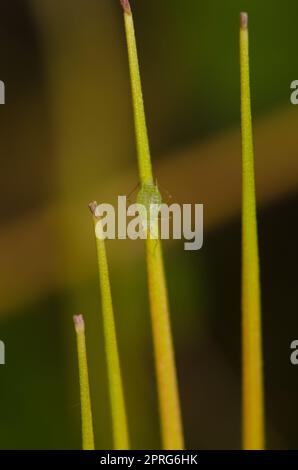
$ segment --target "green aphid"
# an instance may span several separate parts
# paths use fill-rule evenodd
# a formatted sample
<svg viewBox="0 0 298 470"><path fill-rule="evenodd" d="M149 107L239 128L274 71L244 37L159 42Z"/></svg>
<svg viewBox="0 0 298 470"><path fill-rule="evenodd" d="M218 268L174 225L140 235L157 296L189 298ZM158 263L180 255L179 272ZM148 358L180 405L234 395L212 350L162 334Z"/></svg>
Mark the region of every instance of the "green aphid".
<svg viewBox="0 0 298 470"><path fill-rule="evenodd" d="M137 195L137 202L140 206L139 208L139 212L144 223L144 229L149 229L152 235L156 234L158 230L158 222L160 205L162 204L162 198L160 193L156 184L152 183L145 183L141 185L141 188Z"/></svg>

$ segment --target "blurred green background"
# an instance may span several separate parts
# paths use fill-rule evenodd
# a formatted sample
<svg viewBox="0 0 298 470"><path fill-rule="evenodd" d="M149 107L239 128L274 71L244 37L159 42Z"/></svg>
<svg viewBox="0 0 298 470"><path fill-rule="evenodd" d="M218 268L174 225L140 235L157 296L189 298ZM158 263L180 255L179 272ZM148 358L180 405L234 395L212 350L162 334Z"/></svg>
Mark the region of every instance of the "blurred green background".
<svg viewBox="0 0 298 470"><path fill-rule="evenodd" d="M165 258L187 448L208 449L241 448L240 236L241 168L238 37L239 11L248 10L250 18L252 93L255 135L263 307L268 448L297 448L298 370L290 364L290 342L298 337L297 266L298 109L290 104L290 83L298 77L298 3L294 0L242 0L132 0L154 166L160 186L170 192L176 203L196 202L205 204L205 242L201 252L184 252L182 243L164 242ZM0 449L75 449L81 447L78 373L72 315L83 312L87 323L88 352L97 449L112 448L111 429L93 230L87 206L88 201L115 202L117 195L129 194L138 182L127 58L122 15L118 0L2 0L0 6L0 78L6 84L6 104L0 107L1 172L0 177L0 338L6 345L6 366L0 366ZM127 241L108 241L107 246L129 420L133 448L160 448L156 390L146 284L145 256L142 243Z"/></svg>

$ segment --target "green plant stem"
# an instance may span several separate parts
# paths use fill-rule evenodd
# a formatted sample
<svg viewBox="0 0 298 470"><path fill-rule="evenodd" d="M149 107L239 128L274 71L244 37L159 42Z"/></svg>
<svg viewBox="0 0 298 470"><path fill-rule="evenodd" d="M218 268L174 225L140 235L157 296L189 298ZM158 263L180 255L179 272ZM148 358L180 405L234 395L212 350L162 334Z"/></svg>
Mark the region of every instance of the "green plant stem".
<svg viewBox="0 0 298 470"><path fill-rule="evenodd" d="M147 263L149 292L151 311L151 319L153 334L157 380L159 396L159 405L162 429L163 447L165 449L180 450L184 448L184 442L180 407L173 345L169 313L167 292L162 254L162 249L160 240L154 240L148 237L146 241Z"/></svg>
<svg viewBox="0 0 298 470"><path fill-rule="evenodd" d="M114 449L119 450L129 450L129 436L124 396L121 372L119 356L116 333L110 284L107 258L104 240L99 237L101 230L101 221L96 218L95 211L98 203L93 202L89 206L93 215L96 237L97 255L102 307L103 323L107 364L107 368L109 384L109 390L111 406L114 445Z"/></svg>
<svg viewBox="0 0 298 470"><path fill-rule="evenodd" d="M94 440L93 425L90 395L88 372L88 368L86 351L85 330L84 320L82 315L73 316L75 328L77 343L77 345L80 386L81 410L82 428L82 444L83 450L94 450Z"/></svg>
<svg viewBox="0 0 298 470"><path fill-rule="evenodd" d="M251 108L249 60L248 18L246 13L240 13L240 52L241 74L241 105L242 127L242 172L243 176L242 215L242 321L243 377L243 449L265 449L264 416L262 342L260 286L256 206L254 167L254 159Z"/></svg>
<svg viewBox="0 0 298 470"><path fill-rule="evenodd" d="M137 48L135 38L134 24L131 10L127 7L124 11L124 17L126 34L130 69L131 83L136 135L139 171L142 184L153 184L153 175L150 154L150 150L145 116L141 82L138 59ZM129 5L127 1L125 3Z"/></svg>
<svg viewBox="0 0 298 470"><path fill-rule="evenodd" d="M184 449L184 442L175 362L168 304L168 299L161 246L160 240L152 240L148 235L146 244L148 280L152 327L158 390L163 449ZM154 200L159 198L158 188L154 184L150 153L142 93L139 67L132 12L128 0L121 0L124 10L124 15L129 61L137 144L139 169L141 183L142 199L147 198Z"/></svg>

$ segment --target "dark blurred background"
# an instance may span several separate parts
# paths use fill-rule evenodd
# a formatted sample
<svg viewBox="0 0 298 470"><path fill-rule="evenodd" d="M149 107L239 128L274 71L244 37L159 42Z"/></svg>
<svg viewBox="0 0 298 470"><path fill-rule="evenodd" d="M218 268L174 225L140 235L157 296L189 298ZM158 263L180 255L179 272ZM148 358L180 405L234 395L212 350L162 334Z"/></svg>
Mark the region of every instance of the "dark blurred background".
<svg viewBox="0 0 298 470"><path fill-rule="evenodd" d="M241 448L241 418L240 254L241 158L239 102L239 10L250 12L251 65L261 263L268 448L297 448L298 388L298 369L290 364L290 342L298 337L297 263L298 108L290 104L290 83L298 77L298 3L294 0L242 0L131 0L134 12L148 124L155 170L160 186L169 192L175 202L205 203L205 242L201 252L184 252L182 243L166 242L164 248L187 448L209 449ZM122 15L118 0L2 0L0 6L0 78L6 84L6 104L0 107L0 142L1 156L0 191L0 338L6 345L6 366L0 366L0 449L72 449L81 447L78 373L72 315L81 312L86 316L89 362L97 448L112 448L111 429L93 229L87 206L88 201L115 202L117 195L129 194L138 182L128 67ZM145 257L142 243L110 240L107 245L129 420L133 448L160 448L156 391L146 283Z"/></svg>

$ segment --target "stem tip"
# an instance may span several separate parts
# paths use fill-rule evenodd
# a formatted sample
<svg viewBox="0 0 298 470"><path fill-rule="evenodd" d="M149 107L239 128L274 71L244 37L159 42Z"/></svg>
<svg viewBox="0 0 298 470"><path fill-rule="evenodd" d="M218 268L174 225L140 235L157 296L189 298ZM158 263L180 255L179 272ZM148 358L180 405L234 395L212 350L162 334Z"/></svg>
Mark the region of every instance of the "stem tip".
<svg viewBox="0 0 298 470"><path fill-rule="evenodd" d="M240 27L244 30L246 30L248 27L248 14L245 12L241 12L240 15Z"/></svg>
<svg viewBox="0 0 298 470"><path fill-rule="evenodd" d="M97 207L97 203L96 201L92 201L88 206L92 214L95 216L95 212Z"/></svg>
<svg viewBox="0 0 298 470"><path fill-rule="evenodd" d="M131 15L132 11L131 13L131 8L129 0L120 0L120 2L124 10L124 12L130 15Z"/></svg>
<svg viewBox="0 0 298 470"><path fill-rule="evenodd" d="M83 315L79 314L81 315L77 315L73 316L73 319L76 331L79 332L83 332L85 329L85 325Z"/></svg>

